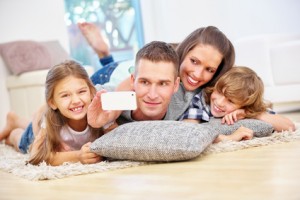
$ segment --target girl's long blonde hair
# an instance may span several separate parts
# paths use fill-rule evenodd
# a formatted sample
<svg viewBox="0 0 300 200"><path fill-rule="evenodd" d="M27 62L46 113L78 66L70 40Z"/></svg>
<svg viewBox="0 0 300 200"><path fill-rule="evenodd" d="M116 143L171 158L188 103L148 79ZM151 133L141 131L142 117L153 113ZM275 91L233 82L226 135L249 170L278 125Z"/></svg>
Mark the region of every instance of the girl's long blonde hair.
<svg viewBox="0 0 300 200"><path fill-rule="evenodd" d="M49 162L52 155L62 149L60 133L61 129L67 122L66 118L62 115L58 109L54 110L48 104L47 109L45 113L45 119L46 125L45 132L45 136L43 140L39 145L38 150L36 154L31 156L29 163L34 164L38 164L43 161ZM47 75L46 80L45 87L45 91L46 103L50 102L53 98L55 88L58 82L59 82L65 78L71 76L81 79L85 80L90 90L91 94L91 98L96 94L96 90L91 81L86 71L80 64L72 60L68 60L64 62L54 66L50 69ZM102 133L102 129L92 129L93 134L97 139Z"/></svg>
<svg viewBox="0 0 300 200"><path fill-rule="evenodd" d="M256 73L256 72L251 69L247 67L241 66L235 66L227 72L222 76L218 80L214 87L210 87L205 89L207 103L209 103L211 94L215 90L221 94L223 94L226 98L231 100L235 104L242 106L241 109L244 109L246 114L245 118L251 118L256 116L266 111L267 107L265 103L263 98L264 92L264 86L263 82L260 77Z"/></svg>

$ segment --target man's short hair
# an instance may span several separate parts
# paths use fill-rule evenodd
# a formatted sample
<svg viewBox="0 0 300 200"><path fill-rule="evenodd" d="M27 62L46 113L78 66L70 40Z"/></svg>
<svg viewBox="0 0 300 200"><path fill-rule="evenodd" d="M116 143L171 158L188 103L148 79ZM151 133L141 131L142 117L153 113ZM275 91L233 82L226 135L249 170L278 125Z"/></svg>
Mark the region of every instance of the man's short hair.
<svg viewBox="0 0 300 200"><path fill-rule="evenodd" d="M174 64L174 72L175 78L178 77L179 69L179 59L177 54L173 47L169 44L161 41L152 41L144 46L137 52L136 57L135 65L139 65L138 64L141 59L145 59L150 61L153 62L169 62ZM137 69L136 68L135 73L136 74L137 73Z"/></svg>

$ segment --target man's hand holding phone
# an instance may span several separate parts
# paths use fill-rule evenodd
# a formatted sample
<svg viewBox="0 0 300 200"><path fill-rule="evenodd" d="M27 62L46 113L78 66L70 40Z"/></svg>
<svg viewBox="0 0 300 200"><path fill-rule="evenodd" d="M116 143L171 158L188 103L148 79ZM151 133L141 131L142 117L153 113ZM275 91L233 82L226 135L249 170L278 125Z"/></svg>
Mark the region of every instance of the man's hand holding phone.
<svg viewBox="0 0 300 200"><path fill-rule="evenodd" d="M102 109L105 110L135 110L137 107L136 99L136 95L135 92L131 91L121 91L117 92L109 92L101 93L101 99Z"/></svg>
<svg viewBox="0 0 300 200"><path fill-rule="evenodd" d="M137 107L136 99L136 95L135 92L129 91L131 92L124 92L126 91L118 92L107 92L104 90L97 92L88 108L87 118L88 120L88 124L93 127L96 128L104 127L106 125L110 123L120 116L122 110L135 110Z"/></svg>
<svg viewBox="0 0 300 200"><path fill-rule="evenodd" d="M98 91L92 100L92 101L88 108L87 118L88 122L89 125L95 128L99 128L104 126L106 124L111 120L110 114L108 111L104 111L102 108L101 99L101 94L107 92L104 90L100 91Z"/></svg>

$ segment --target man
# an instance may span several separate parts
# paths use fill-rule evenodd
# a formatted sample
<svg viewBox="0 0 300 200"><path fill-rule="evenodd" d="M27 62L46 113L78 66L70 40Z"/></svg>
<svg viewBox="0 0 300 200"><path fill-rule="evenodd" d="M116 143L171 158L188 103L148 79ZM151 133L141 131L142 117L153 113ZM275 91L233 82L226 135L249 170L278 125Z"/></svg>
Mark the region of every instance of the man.
<svg viewBox="0 0 300 200"><path fill-rule="evenodd" d="M116 90L132 90L136 92L137 104L137 109L133 111L124 111L120 117L121 111L103 111L101 105L101 94L103 91L97 93L89 107L88 114L88 123L93 127L98 128L110 123L117 119L117 124L119 125L130 121L153 120L162 120L165 116L173 94L178 90L180 79L178 76L179 61L176 53L172 46L164 42L155 41L145 45L142 49L140 49L136 56L135 67L135 71L130 78L121 83ZM103 87L95 86L101 89L106 89Z"/></svg>

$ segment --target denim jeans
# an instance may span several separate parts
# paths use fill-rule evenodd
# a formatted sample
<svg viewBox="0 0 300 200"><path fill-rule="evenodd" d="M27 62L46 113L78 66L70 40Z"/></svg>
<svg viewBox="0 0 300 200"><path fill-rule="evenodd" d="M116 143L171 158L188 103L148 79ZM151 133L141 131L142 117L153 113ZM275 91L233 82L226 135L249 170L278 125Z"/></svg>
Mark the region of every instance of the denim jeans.
<svg viewBox="0 0 300 200"><path fill-rule="evenodd" d="M19 149L23 154L27 153L30 145L33 141L34 140L34 136L33 132L32 123L30 123L22 135L19 145Z"/></svg>

